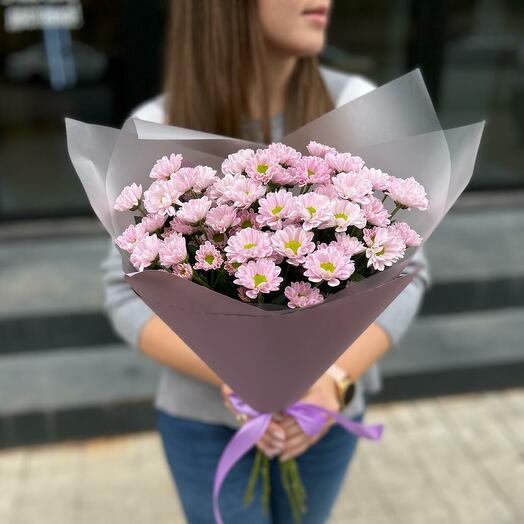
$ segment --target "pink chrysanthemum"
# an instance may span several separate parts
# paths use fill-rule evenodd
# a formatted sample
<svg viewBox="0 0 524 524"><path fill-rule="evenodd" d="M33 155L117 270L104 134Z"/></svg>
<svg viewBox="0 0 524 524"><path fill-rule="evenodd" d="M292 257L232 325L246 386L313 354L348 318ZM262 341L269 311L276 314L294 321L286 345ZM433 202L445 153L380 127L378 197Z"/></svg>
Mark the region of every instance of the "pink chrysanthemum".
<svg viewBox="0 0 524 524"><path fill-rule="evenodd" d="M219 178L206 190L206 195L218 204L224 204L228 203L232 200L226 196L226 193L231 190L237 180L244 178L246 178L241 175L237 175L226 174L223 178Z"/></svg>
<svg viewBox="0 0 524 524"><path fill-rule="evenodd" d="M199 165L194 168L194 178L192 188L196 193L201 193L205 191L208 187L215 183L218 179L216 175L216 171L208 166L203 166Z"/></svg>
<svg viewBox="0 0 524 524"><path fill-rule="evenodd" d="M267 257L267 258L273 261L275 264L280 265L284 260L285 259L284 256L274 251L273 252L270 256Z"/></svg>
<svg viewBox="0 0 524 524"><path fill-rule="evenodd" d="M165 156L158 160L156 162L151 171L149 176L154 179L168 180L171 175L179 170L183 159L182 155L178 154L171 154L169 157Z"/></svg>
<svg viewBox="0 0 524 524"><path fill-rule="evenodd" d="M181 195L176 189L172 181L159 179L152 183L148 190L144 191L144 205L148 213L153 214L170 215L174 215L176 211L174 206Z"/></svg>
<svg viewBox="0 0 524 524"><path fill-rule="evenodd" d="M125 187L116 199L114 205L114 209L118 211L126 211L133 210L137 209L140 203L142 196L142 186L134 183L129 186Z"/></svg>
<svg viewBox="0 0 524 524"><path fill-rule="evenodd" d="M241 286L238 289L238 295L240 300L247 303L251 302L252 299L248 296L247 297L246 291L247 291L245 287Z"/></svg>
<svg viewBox="0 0 524 524"><path fill-rule="evenodd" d="M331 175L331 170L328 166L325 160L319 157L311 156L304 156L293 169L294 182L300 186L311 184L324 184L329 182Z"/></svg>
<svg viewBox="0 0 524 524"><path fill-rule="evenodd" d="M364 241L366 245L366 256L368 259L367 267L373 266L375 270L383 271L386 267L390 266L404 256L405 248L405 244L401 237L394 231L388 228L374 227L373 228L364 230L363 235Z"/></svg>
<svg viewBox="0 0 524 524"><path fill-rule="evenodd" d="M276 160L281 166L285 168L293 166L297 164L301 158L301 154L293 148L284 144L280 143L272 143L267 148L269 152L274 154Z"/></svg>
<svg viewBox="0 0 524 524"><path fill-rule="evenodd" d="M234 180L231 186L224 191L224 196L227 200L232 202L235 207L240 208L247 208L265 194L266 188L263 184L258 181L242 176L240 176Z"/></svg>
<svg viewBox="0 0 524 524"><path fill-rule="evenodd" d="M331 201L330 216L328 220L323 224L319 226L319 229L334 227L336 232L345 232L349 226L354 226L360 229L364 228L366 225L366 219L362 210L358 204L341 199L338 199Z"/></svg>
<svg viewBox="0 0 524 524"><path fill-rule="evenodd" d="M169 178L175 189L179 194L181 196L188 192L192 189L194 183L195 177L195 172L194 168L188 167L182 167ZM181 204L181 200L177 200L177 204Z"/></svg>
<svg viewBox="0 0 524 524"><path fill-rule="evenodd" d="M357 156L353 156L349 153L326 153L325 158L327 165L337 173L347 172L358 172L364 167L364 162L361 158Z"/></svg>
<svg viewBox="0 0 524 524"><path fill-rule="evenodd" d="M312 192L297 196L294 200L294 208L291 213L291 217L303 221L303 228L306 230L310 230L322 224L330 219L330 211L331 205L329 197Z"/></svg>
<svg viewBox="0 0 524 524"><path fill-rule="evenodd" d="M330 242L330 245L333 245L339 249L345 256L349 258L353 256L364 252L365 248L363 244L355 237L350 236L344 233L335 233L335 241Z"/></svg>
<svg viewBox="0 0 524 524"><path fill-rule="evenodd" d="M164 237L165 237L171 234L171 230L173 232L180 233L186 235L190 235L196 232L197 228L186 223L181 220L177 217L174 217L169 224L169 231L164 230Z"/></svg>
<svg viewBox="0 0 524 524"><path fill-rule="evenodd" d="M278 290L283 278L279 276L281 269L272 261L268 259L262 259L258 260L252 260L240 266L236 273L235 284L245 287L245 295L252 299L256 299L259 293L267 293Z"/></svg>
<svg viewBox="0 0 524 524"><path fill-rule="evenodd" d="M324 184L318 185L313 187L313 192L327 197L332 200L338 198L338 193L332 183L327 183L329 184Z"/></svg>
<svg viewBox="0 0 524 524"><path fill-rule="evenodd" d="M272 235L271 239L275 252L280 255L287 257L289 263L296 266L304 262L306 255L314 251L316 244L312 241L314 234L310 231L305 231L302 227L291 225L283 228Z"/></svg>
<svg viewBox="0 0 524 524"><path fill-rule="evenodd" d="M159 248L162 242L156 235L147 235L137 243L130 257L130 262L138 271L142 271L154 263L158 256L159 252Z"/></svg>
<svg viewBox="0 0 524 524"><path fill-rule="evenodd" d="M231 262L226 260L224 263L224 268L227 273L233 277L236 273L237 269L242 265L238 262Z"/></svg>
<svg viewBox="0 0 524 524"><path fill-rule="evenodd" d="M361 171L361 175L362 175L369 179L372 184L373 189L383 191L386 189L391 178L389 174L383 172L379 169L369 168L365 166Z"/></svg>
<svg viewBox="0 0 524 524"><path fill-rule="evenodd" d="M152 233L159 230L163 228L166 220L166 216L159 214L150 214L145 217L143 217L140 223L144 229L148 233Z"/></svg>
<svg viewBox="0 0 524 524"><path fill-rule="evenodd" d="M291 186L295 185L294 171L294 167L286 168L280 166L278 167L271 167L271 183L286 186Z"/></svg>
<svg viewBox="0 0 524 524"><path fill-rule="evenodd" d="M312 253L307 256L304 263L306 270L304 274L312 282L319 282L326 281L328 285L334 287L339 285L341 280L346 280L354 273L354 265L353 261L347 258L341 250L334 246L329 245Z"/></svg>
<svg viewBox="0 0 524 524"><path fill-rule="evenodd" d="M388 227L392 230L402 238L407 247L412 247L419 246L422 242L422 237L405 222L398 222Z"/></svg>
<svg viewBox="0 0 524 524"><path fill-rule="evenodd" d="M194 268L204 270L206 271L220 268L224 261L222 256L218 249L211 243L211 242L207 241L199 247L195 255L196 263L194 264Z"/></svg>
<svg viewBox="0 0 524 524"><path fill-rule="evenodd" d="M239 224L238 228L245 229L250 227L254 229L259 229L257 219L257 215L255 211L251 209L243 209L238 212Z"/></svg>
<svg viewBox="0 0 524 524"><path fill-rule="evenodd" d="M276 154L268 149L258 149L254 156L248 160L245 170L246 174L252 179L267 184L271 179L275 168L280 169L281 167L278 162L278 158Z"/></svg>
<svg viewBox="0 0 524 524"><path fill-rule="evenodd" d="M329 153L336 156L337 152L336 149L330 146L319 143L314 141L310 141L307 147L308 152L312 155L317 157L324 158Z"/></svg>
<svg viewBox="0 0 524 524"><path fill-rule="evenodd" d="M246 228L239 231L228 239L227 245L224 250L229 261L243 263L250 259L269 257L272 253L272 249L269 234L252 228Z"/></svg>
<svg viewBox="0 0 524 524"><path fill-rule="evenodd" d="M186 260L187 254L186 240L181 234L173 233L162 241L159 247L159 257L161 265L165 267L172 267Z"/></svg>
<svg viewBox="0 0 524 524"><path fill-rule="evenodd" d="M142 223L136 225L132 224L127 227L126 229L120 236L116 238L115 242L117 246L126 251L130 253L134 250L137 243L141 241L145 237L147 233L142 224Z"/></svg>
<svg viewBox="0 0 524 524"><path fill-rule="evenodd" d="M205 231L200 240L201 244L207 240L211 242L215 246L220 249L222 249L227 245L228 235L225 233L221 233L216 231L209 227L205 227L204 230Z"/></svg>
<svg viewBox="0 0 524 524"><path fill-rule="evenodd" d="M260 226L267 226L274 230L282 229L283 225L283 220L288 218L293 208L294 196L288 191L281 189L276 192L266 193L265 197L259 200L258 216L255 218Z"/></svg>
<svg viewBox="0 0 524 524"><path fill-rule="evenodd" d="M204 220L213 202L206 196L196 199L192 199L183 203L177 213L177 218L189 224L194 225Z"/></svg>
<svg viewBox="0 0 524 524"><path fill-rule="evenodd" d="M392 176L385 193L389 196L399 205L404 208L410 209L413 208L423 211L427 210L428 206L428 201L424 187L412 177L405 179L393 177Z"/></svg>
<svg viewBox="0 0 524 524"><path fill-rule="evenodd" d="M375 226L384 227L390 224L389 213L388 211L379 199L373 196L370 196L368 202L362 205L362 209L364 213L366 220L371 224Z"/></svg>
<svg viewBox="0 0 524 524"><path fill-rule="evenodd" d="M228 157L222 164L221 168L223 173L227 175L239 175L244 174L248 162L256 153L251 149L242 149L237 152L233 154L228 155Z"/></svg>
<svg viewBox="0 0 524 524"><path fill-rule="evenodd" d="M293 282L284 289L284 294L288 300L288 307L293 309L306 307L318 304L323 302L324 298L319 289L312 287L309 282Z"/></svg>
<svg viewBox="0 0 524 524"><path fill-rule="evenodd" d="M216 232L225 233L228 229L237 225L240 223L236 208L226 205L221 205L210 209L206 216L205 223Z"/></svg>
<svg viewBox="0 0 524 524"><path fill-rule="evenodd" d="M372 184L370 180L355 172L343 172L332 178L332 182L339 196L345 199L351 200L360 204L366 203L373 191Z"/></svg>
<svg viewBox="0 0 524 524"><path fill-rule="evenodd" d="M175 265L173 268L173 274L179 277L184 279L191 280L193 275L193 269L189 263L182 263Z"/></svg>

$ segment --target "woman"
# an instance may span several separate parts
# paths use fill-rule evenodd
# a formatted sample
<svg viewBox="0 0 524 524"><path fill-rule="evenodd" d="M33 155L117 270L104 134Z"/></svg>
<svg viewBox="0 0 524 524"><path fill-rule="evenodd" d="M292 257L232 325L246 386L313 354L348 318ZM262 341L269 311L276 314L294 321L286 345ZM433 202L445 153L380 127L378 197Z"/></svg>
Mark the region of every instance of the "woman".
<svg viewBox="0 0 524 524"><path fill-rule="evenodd" d="M327 0L178 0L173 4L166 61L166 77L163 95L138 107L134 117L259 141L277 141L285 134L328 111L373 89L373 84L363 78L318 67L316 57L323 47L330 6ZM114 327L123 338L163 366L155 404L158 411L158 424L167 458L189 524L213 523L211 500L213 474L220 454L239 424L225 398L229 389L211 369L133 293L124 280L119 253L112 246L110 255L104 264L107 308ZM365 405L364 394L379 389L379 376L375 363L405 331L415 314L426 285L426 274L424 270L387 309L310 389L302 400L344 412L349 418L362 419ZM355 447L356 440L340 428L327 423L321 436L311 438L304 434L292 418L275 416L267 432L257 445L269 455L283 459L296 456L308 495L308 511L303 522L319 524L327 520ZM278 464L272 460L272 482L271 516L264 516L257 499L250 508L243 508L242 499L253 458L252 452L236 465L226 480L221 496L221 511L226 523L292 523L292 518L285 494L278 480ZM419 254L416 261L424 266L424 258Z"/></svg>

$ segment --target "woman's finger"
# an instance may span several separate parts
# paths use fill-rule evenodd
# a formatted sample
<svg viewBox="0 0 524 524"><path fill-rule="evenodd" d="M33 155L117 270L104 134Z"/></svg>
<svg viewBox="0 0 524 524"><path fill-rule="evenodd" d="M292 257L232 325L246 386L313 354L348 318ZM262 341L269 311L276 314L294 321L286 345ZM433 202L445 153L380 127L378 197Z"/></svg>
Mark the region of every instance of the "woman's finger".
<svg viewBox="0 0 524 524"><path fill-rule="evenodd" d="M286 433L294 426L297 426L298 424L295 419L295 418L288 415L284 415L280 421L278 422L279 424Z"/></svg>
<svg viewBox="0 0 524 524"><path fill-rule="evenodd" d="M286 441L287 441L295 437L304 433L302 429L298 423L294 423L296 424L290 425L288 429L285 429L285 433Z"/></svg>
<svg viewBox="0 0 524 524"><path fill-rule="evenodd" d="M285 440L283 448L283 453L286 453L300 446L305 442L309 441L310 437L302 432L293 437Z"/></svg>
<svg viewBox="0 0 524 524"><path fill-rule="evenodd" d="M258 442L267 449L280 452L283 447L285 438L285 434L281 427L275 422L271 422L262 438Z"/></svg>
<svg viewBox="0 0 524 524"><path fill-rule="evenodd" d="M300 441L294 446L289 448L285 448L280 455L280 460L285 461L289 459L294 458L300 455L306 451L311 446L312 442L310 437L306 437L306 438Z"/></svg>

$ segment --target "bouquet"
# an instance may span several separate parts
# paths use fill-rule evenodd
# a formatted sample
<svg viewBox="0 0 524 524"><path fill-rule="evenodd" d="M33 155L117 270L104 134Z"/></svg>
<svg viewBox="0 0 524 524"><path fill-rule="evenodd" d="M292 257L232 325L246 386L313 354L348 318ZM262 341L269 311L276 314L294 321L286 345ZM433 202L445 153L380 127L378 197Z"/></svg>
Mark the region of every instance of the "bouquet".
<svg viewBox="0 0 524 524"><path fill-rule="evenodd" d="M273 412L288 412L310 434L318 432L329 415L351 432L372 439L380 438L380 426L365 427L316 406L295 403L307 389L409 283L414 274L402 274L415 249L426 240L470 180L482 131L483 123L442 131L419 72L415 71L327 114L269 146L129 118L121 131L67 120L69 154L95 211L121 251L127 281L139 296L236 392L231 402L251 419L241 428L224 451L215 476L214 506L217 522L221 522L218 503L220 485L231 466L264 434ZM283 464L282 476L297 522L305 510L305 500L295 463ZM267 458L257 454L246 500L259 473L267 479Z"/></svg>
<svg viewBox="0 0 524 524"><path fill-rule="evenodd" d="M173 153L156 161L149 175L154 180L146 190L135 183L125 187L116 199L114 210L135 213L134 220L116 240L118 247L129 253L130 262L137 271L161 270L194 282L214 291L246 303L280 305L293 309L313 306L322 303L325 298L390 266L404 257L406 248L420 246L422 238L405 222L395 221L395 215L401 209L427 210L428 202L424 188L413 178L401 179L367 166L361 158L312 141L307 146L308 156L282 143L272 143L267 148L243 149L231 155L222 163L220 175L209 166L182 167L183 156Z"/></svg>

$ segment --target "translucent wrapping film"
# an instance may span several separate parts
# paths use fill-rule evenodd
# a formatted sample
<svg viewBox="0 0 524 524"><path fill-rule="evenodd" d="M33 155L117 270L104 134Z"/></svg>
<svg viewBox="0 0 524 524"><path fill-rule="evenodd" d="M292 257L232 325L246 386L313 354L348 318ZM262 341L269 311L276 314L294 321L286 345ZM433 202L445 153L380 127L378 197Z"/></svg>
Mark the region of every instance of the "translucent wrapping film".
<svg viewBox="0 0 524 524"><path fill-rule="evenodd" d="M407 285L413 276L401 274L410 257L359 283L354 283L317 306L299 310L261 308L235 300L165 272L150 270L134 273L124 253L123 265L128 283L143 300L242 398L260 412L276 411L293 403L377 317ZM282 141L304 153L310 140L328 144L339 150L361 156L368 164L400 178L413 177L425 186L429 201L428 212L400 210L396 216L416 230L426 241L471 179L484 124L483 122L447 130L442 129L419 71L413 71L328 113L286 136ZM219 170L226 155L246 147L258 148L265 145L130 118L120 130L66 119L68 148L71 159L96 214L113 240L133 221L133 213L114 212L113 203L123 187L134 182L146 188L151 182L149 171L159 157L173 153L181 153L187 166L202 164Z"/></svg>

